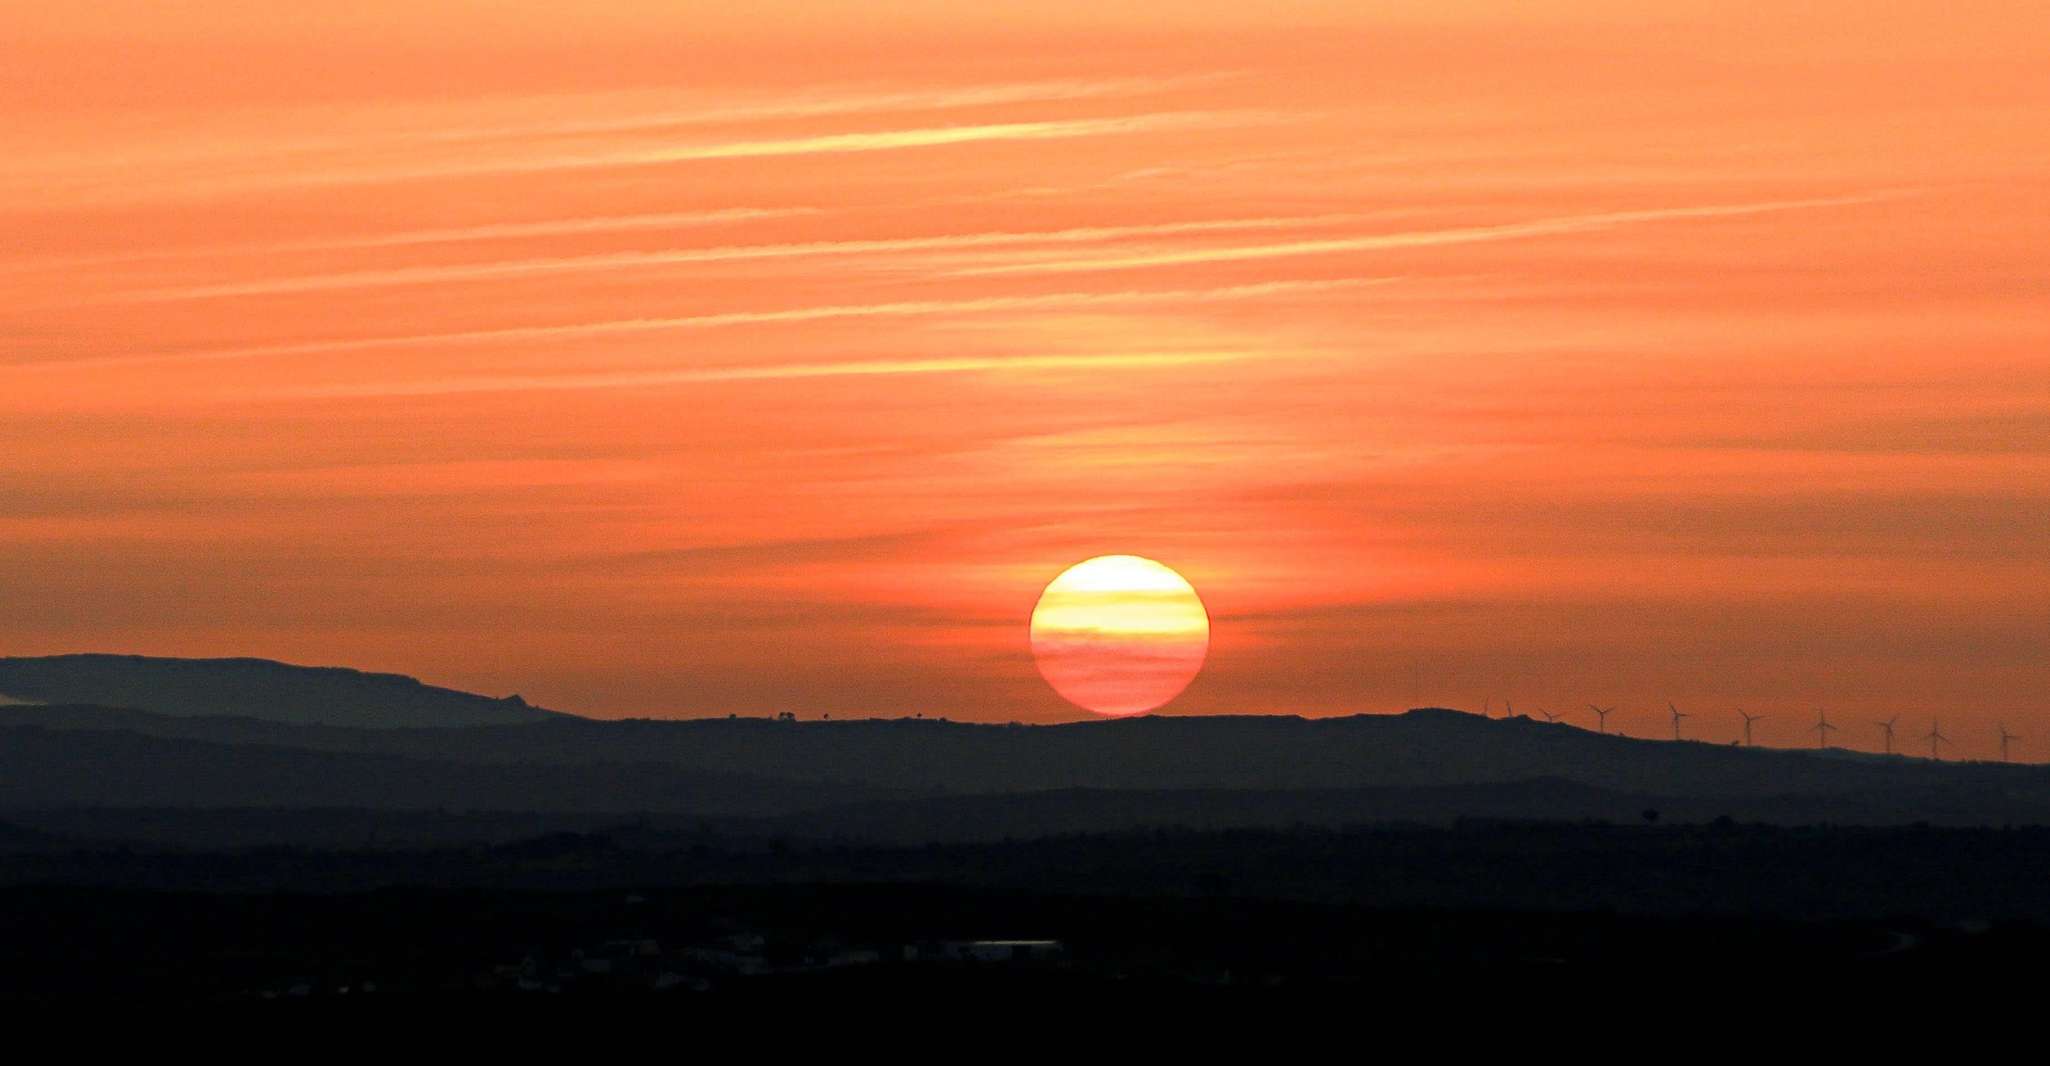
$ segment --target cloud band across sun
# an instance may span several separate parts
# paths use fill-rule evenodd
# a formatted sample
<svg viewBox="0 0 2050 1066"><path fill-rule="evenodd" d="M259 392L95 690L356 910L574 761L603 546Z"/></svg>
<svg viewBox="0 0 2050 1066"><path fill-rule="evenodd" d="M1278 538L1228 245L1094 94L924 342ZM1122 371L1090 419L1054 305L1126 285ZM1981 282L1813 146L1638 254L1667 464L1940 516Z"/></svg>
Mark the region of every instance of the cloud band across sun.
<svg viewBox="0 0 2050 1066"><path fill-rule="evenodd" d="M1168 703L1194 679L1207 653L1210 632L1207 612L1192 586L1175 571L1156 561L1129 555L1095 557L1068 569L1047 586L1033 614L1031 634L1035 657L1042 675L1065 699L1101 715L1118 716L1147 712Z"/></svg>

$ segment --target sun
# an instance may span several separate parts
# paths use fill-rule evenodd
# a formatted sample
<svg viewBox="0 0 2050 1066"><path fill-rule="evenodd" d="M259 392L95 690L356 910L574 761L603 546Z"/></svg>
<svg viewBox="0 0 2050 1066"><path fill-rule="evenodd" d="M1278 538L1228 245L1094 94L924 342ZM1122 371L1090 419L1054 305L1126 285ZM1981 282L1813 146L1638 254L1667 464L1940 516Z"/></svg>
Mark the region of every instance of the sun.
<svg viewBox="0 0 2050 1066"><path fill-rule="evenodd" d="M1191 584L1174 570L1157 561L1133 555L1109 555L1090 559L1066 569L1044 589L1031 618L1031 643L1039 671L1060 696L1085 709L1104 716L1126 716L1154 710L1177 697L1197 675L1207 655L1210 627L1206 609Z"/></svg>

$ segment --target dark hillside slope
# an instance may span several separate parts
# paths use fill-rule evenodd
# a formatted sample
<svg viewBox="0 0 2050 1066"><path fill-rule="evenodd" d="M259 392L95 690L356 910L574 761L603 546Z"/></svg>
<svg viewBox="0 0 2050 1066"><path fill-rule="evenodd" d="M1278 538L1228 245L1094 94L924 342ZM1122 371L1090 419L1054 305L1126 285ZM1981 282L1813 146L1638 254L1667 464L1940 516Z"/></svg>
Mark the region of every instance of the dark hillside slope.
<svg viewBox="0 0 2050 1066"><path fill-rule="evenodd" d="M0 658L0 694L43 704L84 704L138 709L171 716L238 716L290 723L319 723L363 728L450 727L536 722L563 716L528 704L517 696L499 699L428 685L402 675L369 673L343 668L298 666L259 659L186 659L89 654L28 658Z"/></svg>
<svg viewBox="0 0 2050 1066"><path fill-rule="evenodd" d="M1671 818L1879 824L2050 824L2050 768L1625 739L1523 720L1492 720L1446 711L1314 720L1276 717L1159 718L1039 727L969 725L931 720L780 722L757 719L606 722L566 717L521 725L425 729L359 729L230 718L175 718L135 711L58 705L0 709L0 805L14 809L91 805L657 812L810 818L778 831L902 839L1082 831L1148 825L1217 826L1479 818L1633 819L1649 805Z"/></svg>
<svg viewBox="0 0 2050 1066"><path fill-rule="evenodd" d="M453 729L358 729L219 718L170 718L94 707L0 707L0 723L34 724L54 729L115 730L211 742L395 755L448 761L570 764L644 762L703 772L742 773L790 781L849 782L926 791L999 793L1046 790L1329 789L1432 786L1558 779L1618 792L1729 797L1966 790L2050 803L2050 767L1976 763L1625 738L1523 719L1501 720L1442 710L1318 719L1272 716L1162 717L1024 727L967 724L928 719L777 722L759 718L602 721L563 716L535 723Z"/></svg>

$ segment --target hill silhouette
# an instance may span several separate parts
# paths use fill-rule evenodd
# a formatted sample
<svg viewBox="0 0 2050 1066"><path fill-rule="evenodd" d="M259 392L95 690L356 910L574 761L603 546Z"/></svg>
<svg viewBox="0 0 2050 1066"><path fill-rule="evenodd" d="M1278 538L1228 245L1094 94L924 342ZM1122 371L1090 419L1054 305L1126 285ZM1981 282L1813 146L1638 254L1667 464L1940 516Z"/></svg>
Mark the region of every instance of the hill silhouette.
<svg viewBox="0 0 2050 1066"><path fill-rule="evenodd" d="M0 693L18 702L46 704L84 704L137 709L172 716L239 716L287 723L339 725L362 728L455 727L540 721L558 714L532 706L516 695L499 699L428 685L409 677L330 667L306 667L253 658L187 659L124 655L82 654L31 658L0 658Z"/></svg>
<svg viewBox="0 0 2050 1066"><path fill-rule="evenodd" d="M1320 719L1273 716L1158 717L1026 727L911 719L794 722L756 718L601 721L556 715L516 724L421 728L364 728L55 704L0 708L0 810L106 807L517 811L640 814L728 819L745 831L804 837L903 841L984 839L1176 825L1198 828L1539 818L1635 821L1646 808L1683 822L1723 818L1790 824L2050 824L2050 768L1631 739L1523 719L1491 719L1444 709Z"/></svg>
<svg viewBox="0 0 2050 1066"><path fill-rule="evenodd" d="M927 718L789 722L757 718L603 721L564 715L512 726L364 729L223 717L175 717L105 708L52 705L0 708L0 722L60 729L113 729L158 737L463 762L573 764L646 762L694 772L737 773L797 782L848 783L947 793L1004 793L1052 790L1335 789L1513 782L1552 778L1614 791L1671 795L1761 796L1968 787L2038 795L2050 782L2050 768L1877 756L1834 750L1752 748L1628 738L1521 718L1495 719L1444 709L1313 719L1285 716L1160 716L1039 726L984 725Z"/></svg>

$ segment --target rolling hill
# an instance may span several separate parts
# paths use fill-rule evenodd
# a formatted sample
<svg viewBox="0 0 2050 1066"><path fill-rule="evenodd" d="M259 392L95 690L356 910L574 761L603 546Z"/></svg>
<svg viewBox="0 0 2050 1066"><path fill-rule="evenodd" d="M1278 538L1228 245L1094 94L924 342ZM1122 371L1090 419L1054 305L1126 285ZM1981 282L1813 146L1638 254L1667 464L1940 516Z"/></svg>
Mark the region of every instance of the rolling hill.
<svg viewBox="0 0 2050 1066"><path fill-rule="evenodd" d="M2050 768L1623 738L1525 718L1491 719L1448 709L1313 719L1284 716L1163 716L1038 726L964 724L937 718L783 721L755 718L595 721L397 677L247 660L170 660L112 656L0 660L0 690L18 701L0 708L0 811L83 809L485 811L724 820L737 831L804 837L914 841L1108 831L1171 825L1205 828L1498 819L1636 820L1648 808L1678 820L1736 819L1789 824L2050 824Z"/></svg>
<svg viewBox="0 0 2050 1066"><path fill-rule="evenodd" d="M0 811L100 808L446 811L654 815L683 820L718 819L733 831L780 836L899 841L988 839L1168 826L1214 828L1496 819L1637 820L1646 808L1678 821L1739 820L1791 824L2050 824L2050 768L1932 762L1609 738L1566 727L1431 711L1337 719L1190 718L1018 728L928 721L776 722L743 719L678 722L555 720L520 725L435 729L353 729L230 718L177 718L127 710L60 706L0 708Z"/></svg>
<svg viewBox="0 0 2050 1066"><path fill-rule="evenodd" d="M360 728L440 728L541 721L560 715L528 704L517 695L499 699L427 685L409 677L342 668L297 666L257 658L185 659L121 655L83 654L30 658L0 658L0 695L18 704L83 704L136 709L171 716L237 716L288 723L339 725Z"/></svg>
<svg viewBox="0 0 2050 1066"><path fill-rule="evenodd" d="M50 705L0 708L0 723L64 730L117 730L155 737L318 751L392 755L433 761L562 765L648 763L686 772L728 773L819 784L855 782L896 789L963 794L1074 790L1274 790L1421 787L1558 779L1614 791L1664 795L1760 796L1929 790L1938 787L2003 790L2050 799L2050 768L1876 756L1837 750L1752 748L1619 737L1521 718L1495 719L1444 709L1312 719L1289 716L1163 716L1039 726L984 725L923 718L784 722L758 718L602 721L563 715L524 724L445 728L366 729L229 717L184 717L93 707Z"/></svg>

